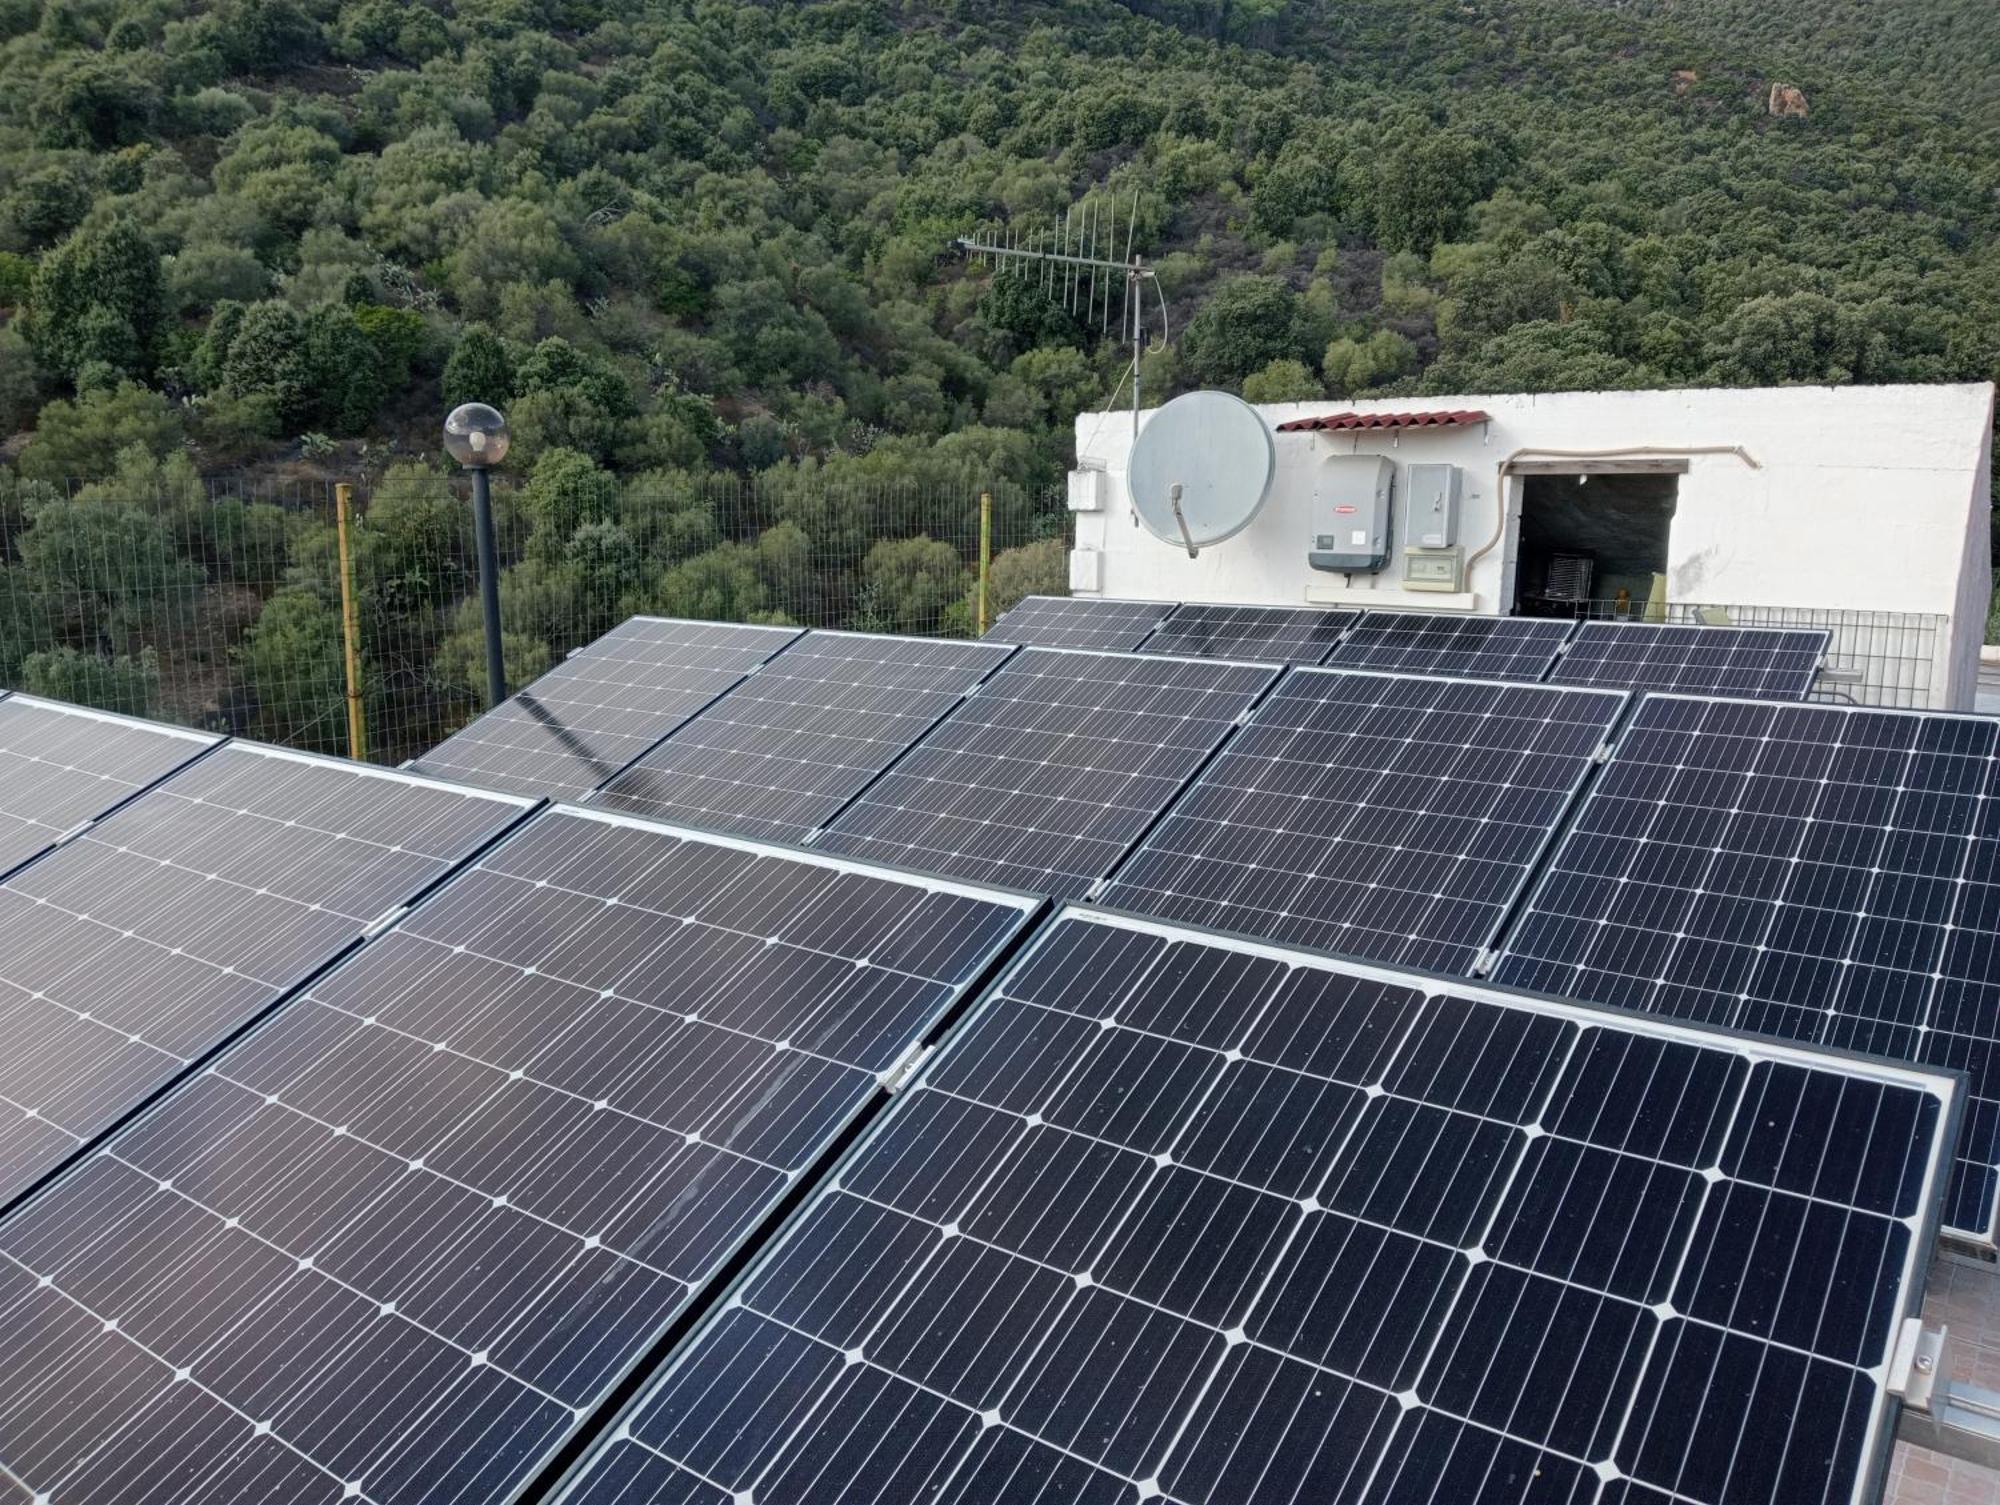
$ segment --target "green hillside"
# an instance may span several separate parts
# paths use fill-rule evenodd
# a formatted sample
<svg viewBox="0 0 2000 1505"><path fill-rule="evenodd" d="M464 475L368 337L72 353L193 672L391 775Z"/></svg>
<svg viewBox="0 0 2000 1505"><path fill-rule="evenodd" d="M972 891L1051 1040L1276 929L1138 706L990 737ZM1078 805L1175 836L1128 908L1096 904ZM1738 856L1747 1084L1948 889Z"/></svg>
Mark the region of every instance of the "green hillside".
<svg viewBox="0 0 2000 1505"><path fill-rule="evenodd" d="M1152 391L1209 382L1272 398L1359 392L1988 377L2000 359L2000 121L1970 88L1940 110L1958 76L1983 85L2000 18L1956 1L1833 7L1708 0L1438 0L825 4L221 0L0 0L0 420L31 477L102 473L111 461L100 432L166 443L185 431L207 469L326 450L325 439L426 446L440 402L475 392L512 401L528 453L562 444L626 472L665 466L759 470L812 458L886 473L938 440L998 474L1046 478L1059 463L1071 414L1110 395L1119 352L1025 287L996 287L948 251L949 237L982 226L1042 227L1067 210L1138 206L1137 247L1161 263L1178 338L1148 374ZM1805 119L1767 113L1772 81L1804 89Z"/></svg>
<svg viewBox="0 0 2000 1505"><path fill-rule="evenodd" d="M465 512L432 462L445 405L473 397L504 404L517 430L502 507L508 670L519 681L632 611L956 632L973 628L979 493L994 492L995 599L1063 584L1059 515L1037 501L1065 468L1074 415L1117 399L1124 348L1025 279L997 281L949 248L961 233L1035 236L1066 216L1117 221L1159 272L1174 338L1146 361L1148 397L1214 384L1263 399L1603 387L1992 378L2000 368L2000 8L1946 0L1182 0L838 0L818 5L605 0L0 0L0 682L309 745L347 746L336 535L320 482L358 478L367 512L354 544L364 689L376 756L418 752L477 710L484 681ZM238 490L293 505L209 500L214 476Z"/></svg>

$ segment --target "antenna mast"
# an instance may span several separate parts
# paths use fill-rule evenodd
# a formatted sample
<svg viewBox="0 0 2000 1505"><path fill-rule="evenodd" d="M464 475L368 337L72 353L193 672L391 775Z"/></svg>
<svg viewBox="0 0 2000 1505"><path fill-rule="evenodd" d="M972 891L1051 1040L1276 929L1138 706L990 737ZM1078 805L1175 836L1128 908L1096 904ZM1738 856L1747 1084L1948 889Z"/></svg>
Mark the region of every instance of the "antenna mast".
<svg viewBox="0 0 2000 1505"><path fill-rule="evenodd" d="M996 277L1010 275L1039 278L1044 292L1084 320L1100 318L1100 333L1110 330L1112 290L1122 278L1121 337L1131 343L1132 423L1135 436L1139 427L1141 357L1146 348L1144 291L1150 284L1158 302L1161 330L1155 349L1164 348L1167 339L1166 306L1154 269L1131 250L1137 209L1137 192L1128 215L1122 259L1099 255L1100 228L1106 248L1117 248L1116 204L1111 205L1102 227L1096 200L1089 201L1084 212L1070 211L1047 231L1018 236L1004 231L994 238L958 237L953 244L981 263L994 266ZM1100 316L1099 283L1103 286Z"/></svg>

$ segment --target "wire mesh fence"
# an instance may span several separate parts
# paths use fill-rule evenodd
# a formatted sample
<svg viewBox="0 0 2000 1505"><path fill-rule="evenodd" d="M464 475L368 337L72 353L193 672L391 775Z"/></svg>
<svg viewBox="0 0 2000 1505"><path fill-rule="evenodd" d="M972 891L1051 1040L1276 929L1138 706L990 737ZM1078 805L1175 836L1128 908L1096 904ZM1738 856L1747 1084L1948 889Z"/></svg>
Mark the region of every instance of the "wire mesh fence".
<svg viewBox="0 0 2000 1505"><path fill-rule="evenodd" d="M482 709L486 679L466 478L419 466L397 466L371 484L346 487L349 524L343 549L340 489L330 482L256 487L163 466L146 476L59 487L0 474L0 685L325 752L352 753L341 574L345 562L356 630L363 755L397 763L431 747ZM523 685L571 651L635 613L949 635L977 632L982 572L991 616L1024 593L1065 589L1066 514L1059 494L971 477L948 484L830 484L804 473L757 479L709 475L629 482L586 469L527 487L495 480L504 653L510 687ZM990 571L981 572L983 519Z"/></svg>
<svg viewBox="0 0 2000 1505"><path fill-rule="evenodd" d="M1762 628L1828 629L1829 645L1809 700L1825 703L1908 709L1936 709L1945 706L1948 668L1939 655L1949 650L1948 618L1942 615L1857 609L1686 602L1650 604L1616 600L1581 602L1580 613L1593 619L1647 621L1696 625Z"/></svg>

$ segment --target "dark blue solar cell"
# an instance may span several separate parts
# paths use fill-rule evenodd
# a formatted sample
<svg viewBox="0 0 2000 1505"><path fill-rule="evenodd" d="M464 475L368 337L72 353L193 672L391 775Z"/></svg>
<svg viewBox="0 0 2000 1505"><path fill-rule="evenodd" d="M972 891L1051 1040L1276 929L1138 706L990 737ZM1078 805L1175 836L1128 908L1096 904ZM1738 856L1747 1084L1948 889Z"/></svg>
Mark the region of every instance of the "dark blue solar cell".
<svg viewBox="0 0 2000 1505"><path fill-rule="evenodd" d="M1603 1486L1633 1505L1675 1488L1675 1505L1853 1505L1860 1457L1886 1444L1893 1406L1880 1381L1896 1325L1917 1309L1923 1259L1907 1224L1864 1205L1936 1189L1951 1079L1771 1048L1476 987L1444 984L1073 907L1017 965L748 1275L734 1306L703 1325L622 1423L654 1458L765 1502L867 1497L873 1505L1143 1505L1307 1505L1601 1505ZM623 1505L640 1465L614 1433L560 1497L570 1505Z"/></svg>
<svg viewBox="0 0 2000 1505"><path fill-rule="evenodd" d="M1497 981L1709 1023L1974 1072L1973 1096L1945 1216L1949 1227L1979 1239L1992 1238L2000 1149L1988 1129L2000 1121L2000 1088L1983 1067L2000 1034L2000 950L1986 940L2000 923L2000 812L1996 725L1991 719L1648 696L1545 870L1492 971Z"/></svg>
<svg viewBox="0 0 2000 1505"><path fill-rule="evenodd" d="M1102 899L1108 907L1413 966L1463 972L1493 938L1623 705L1621 696L1314 670L1293 670L1111 878Z"/></svg>
<svg viewBox="0 0 2000 1505"><path fill-rule="evenodd" d="M158 1404L197 1387L354 1499L381 1505L512 1498L592 1413L882 1091L882 1073L940 1023L965 983L908 968L927 955L956 975L977 970L960 925L997 949L1027 922L1036 901L906 879L847 884L844 865L775 848L728 847L619 818L549 811L389 935L369 945L0 1227L0 1268L29 1271L56 1310L86 1319L73 1341L51 1334L57 1371L18 1377L29 1405L73 1409L64 1373L85 1374L101 1349L106 1410L64 1434L85 1452L115 1436L127 1375ZM61 1482L73 1456L41 1452L0 1427L0 1466L36 1485ZM838 1231L862 1250L862 1219L907 1230L912 1265L939 1240L930 1226L856 1200ZM778 1273L765 1277L839 1326L858 1297ZM629 1486L699 1500L680 1472L627 1456ZM106 1505L156 1499L158 1480L107 1481ZM896 1262L858 1289L886 1307L909 1271ZM928 935L891 967L874 948L914 923ZM820 906L853 899L856 924L844 936Z"/></svg>

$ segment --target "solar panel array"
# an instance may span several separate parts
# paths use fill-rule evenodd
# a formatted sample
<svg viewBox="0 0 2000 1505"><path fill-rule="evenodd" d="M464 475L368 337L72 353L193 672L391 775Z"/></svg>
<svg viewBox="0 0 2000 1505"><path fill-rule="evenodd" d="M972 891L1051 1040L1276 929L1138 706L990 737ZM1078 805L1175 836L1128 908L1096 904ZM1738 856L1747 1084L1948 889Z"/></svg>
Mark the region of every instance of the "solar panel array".
<svg viewBox="0 0 2000 1505"><path fill-rule="evenodd" d="M1182 603L1139 646L1138 651L1247 661L1313 665L1322 663L1344 632L1361 619L1359 611L1345 610Z"/></svg>
<svg viewBox="0 0 2000 1505"><path fill-rule="evenodd" d="M0 1333L12 1334L0 1467L39 1497L104 1505L165 1500L488 1501L512 1498L738 1246L1037 907L1025 898L891 876L583 813L547 812L192 1080L0 1231Z"/></svg>
<svg viewBox="0 0 2000 1505"><path fill-rule="evenodd" d="M1830 631L1606 622L1585 622L1547 675L1551 682L1657 691L1676 691L1783 700L1803 700L1810 691L1830 640Z"/></svg>
<svg viewBox="0 0 2000 1505"><path fill-rule="evenodd" d="M1064 597L1028 596L996 620L985 635L992 640L1026 645L1106 651L1133 651L1175 610L1175 603Z"/></svg>
<svg viewBox="0 0 2000 1505"><path fill-rule="evenodd" d="M1329 665L1413 674L1438 674L1461 677L1539 680L1546 673L1574 625L1567 620L1530 618L1500 618L1393 611L1369 611L1326 661Z"/></svg>
<svg viewBox="0 0 2000 1505"><path fill-rule="evenodd" d="M797 637L797 629L635 617L603 636L409 765L418 771L532 797L573 798L598 786Z"/></svg>
<svg viewBox="0 0 2000 1505"><path fill-rule="evenodd" d="M1939 1169L1953 1079L1767 1047L1073 910L1023 960L622 1420L563 1497L573 1505L712 1505L866 1499L873 1505L1350 1502L1504 1505L1830 1505L1871 1495L1895 1408L1882 1375L1927 1257L1916 1229Z"/></svg>
<svg viewBox="0 0 2000 1505"><path fill-rule="evenodd" d="M1993 719L1648 696L1538 883L1494 973L1498 980L1682 1018L1970 1070L1972 1096L1944 1220L1967 1235L1990 1240L2000 1179L2000 956L1993 939L2000 930L2000 765Z"/></svg>
<svg viewBox="0 0 2000 1505"><path fill-rule="evenodd" d="M695 717L594 796L591 803L646 816L771 840L802 841L931 727L1012 651L1004 645L812 631Z"/></svg>
<svg viewBox="0 0 2000 1505"><path fill-rule="evenodd" d="M360 939L366 928L414 897L521 814L523 801L326 759L234 742L214 751L0 886L0 1209L7 1205L298 983Z"/></svg>
<svg viewBox="0 0 2000 1505"><path fill-rule="evenodd" d="M0 696L0 876L214 746L220 738L24 695Z"/></svg>
<svg viewBox="0 0 2000 1505"><path fill-rule="evenodd" d="M1407 965L1464 973L1492 942L1625 705L1625 695L1486 682L1407 678L1316 669L1289 673L1113 876L1101 899L1109 907Z"/></svg>
<svg viewBox="0 0 2000 1505"><path fill-rule="evenodd" d="M1066 898L1080 895L1111 868L1278 674L1272 667L1223 662L1029 649L1018 653L865 791L814 840L817 848Z"/></svg>

